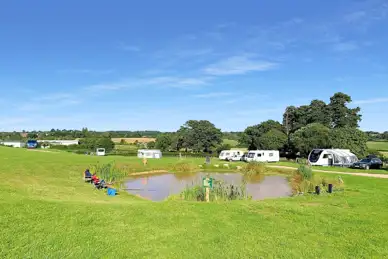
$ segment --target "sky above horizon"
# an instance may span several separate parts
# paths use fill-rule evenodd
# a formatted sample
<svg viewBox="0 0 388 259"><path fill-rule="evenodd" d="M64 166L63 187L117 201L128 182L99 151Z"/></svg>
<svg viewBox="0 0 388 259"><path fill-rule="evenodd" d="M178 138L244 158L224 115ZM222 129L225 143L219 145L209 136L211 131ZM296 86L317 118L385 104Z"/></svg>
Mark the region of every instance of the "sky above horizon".
<svg viewBox="0 0 388 259"><path fill-rule="evenodd" d="M175 131L189 119L209 120L224 131L239 131L268 119L281 120L286 106L307 104L313 99L328 101L333 94L340 91L350 95L353 100L351 107L360 106L363 117L361 130L388 131L387 109L388 105L388 0L347 0L329 1L307 0L228 1L214 0L180 1L176 0L160 1L106 1L76 0L58 1L40 0L36 1L3 1L0 10L0 131L26 130L77 129L84 127L94 130L148 130Z"/></svg>

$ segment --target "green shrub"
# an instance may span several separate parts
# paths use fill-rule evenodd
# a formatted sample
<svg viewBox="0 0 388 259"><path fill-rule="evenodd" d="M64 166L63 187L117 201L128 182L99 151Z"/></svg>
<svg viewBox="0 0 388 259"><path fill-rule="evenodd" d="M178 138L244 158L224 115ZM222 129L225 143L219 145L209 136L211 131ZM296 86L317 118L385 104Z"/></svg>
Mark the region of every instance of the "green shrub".
<svg viewBox="0 0 388 259"><path fill-rule="evenodd" d="M213 187L210 191L209 198L210 201L219 201L242 200L249 199L252 198L248 196L245 183L239 186L234 185L232 184L228 184L222 181L215 181ZM187 187L182 191L180 195L179 195L181 199L189 201L205 201L205 189L201 186L195 186L191 187Z"/></svg>
<svg viewBox="0 0 388 259"><path fill-rule="evenodd" d="M119 188L124 179L128 176L128 173L126 169L118 167L113 161L112 163L104 164L97 164L92 166L91 168L92 168L91 172L96 174L101 180L105 180L108 184L111 184L116 186Z"/></svg>
<svg viewBox="0 0 388 259"><path fill-rule="evenodd" d="M309 167L305 165L300 165L297 171L297 172L302 178L302 180L311 180L313 176L313 172L311 168L312 167Z"/></svg>
<svg viewBox="0 0 388 259"><path fill-rule="evenodd" d="M244 174L249 176L260 175L264 174L267 172L267 168L265 164L266 163L255 162L251 162L242 167L242 171Z"/></svg>
<svg viewBox="0 0 388 259"><path fill-rule="evenodd" d="M183 161L181 162L179 162L173 165L172 168L173 171L179 173L192 173L198 171L198 167L195 164Z"/></svg>

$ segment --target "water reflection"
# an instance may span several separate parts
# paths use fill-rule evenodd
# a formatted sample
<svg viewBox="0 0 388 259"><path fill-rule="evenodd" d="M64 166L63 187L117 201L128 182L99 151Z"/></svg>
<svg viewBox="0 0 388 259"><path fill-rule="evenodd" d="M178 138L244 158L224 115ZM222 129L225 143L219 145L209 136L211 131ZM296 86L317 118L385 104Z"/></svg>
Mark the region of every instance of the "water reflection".
<svg viewBox="0 0 388 259"><path fill-rule="evenodd" d="M188 186L201 185L203 177L209 175L217 180L223 181L229 184L238 185L238 186L242 184L244 179L247 183L247 192L254 200L258 200L268 198L286 197L291 195L292 191L286 178L282 176L278 176L274 175L270 176L259 176L249 177L236 173L225 173L221 174L217 173L198 173L194 174L164 174L158 175L138 176L131 179L125 183L125 187L128 192L155 201L160 201L166 199L169 195L178 194Z"/></svg>

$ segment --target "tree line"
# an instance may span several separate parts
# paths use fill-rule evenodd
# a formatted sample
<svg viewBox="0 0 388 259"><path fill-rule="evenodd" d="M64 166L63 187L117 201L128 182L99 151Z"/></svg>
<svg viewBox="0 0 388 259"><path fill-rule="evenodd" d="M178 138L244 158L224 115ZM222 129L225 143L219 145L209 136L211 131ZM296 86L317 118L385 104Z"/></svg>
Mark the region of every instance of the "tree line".
<svg viewBox="0 0 388 259"><path fill-rule="evenodd" d="M351 97L343 93L335 93L330 99L329 103L319 100L314 100L309 104L298 107L292 106L287 107L284 113L282 122L271 120L265 121L259 124L247 127L242 133L235 134L237 137L241 146L248 147L249 150L255 150L259 149L268 150L280 150L291 156L295 155L307 156L312 149L317 148L334 148L349 149L360 157L367 155L367 148L366 143L368 139L367 134L358 129L362 117L360 113L360 107L350 108L348 106L352 101ZM196 152L215 152L224 149L228 149L227 145L222 144L222 140L225 135L209 121L199 120L201 121L188 120L180 129L173 133L165 133L158 136L155 145L155 147L164 151L169 151L190 150Z"/></svg>
<svg viewBox="0 0 388 259"><path fill-rule="evenodd" d="M25 138L44 139L72 139L79 138L81 146L87 149L93 149L102 145L109 150L113 149L114 143L109 139L114 138L147 137L156 137L156 142L147 143L147 148L156 148L165 151L182 151L214 153L226 149L231 149L230 145L223 143L223 139L237 140L240 147L246 147L251 150L261 149L268 150L279 150L291 156L307 156L310 151L315 148L338 148L349 149L360 157L365 156L368 152L366 144L367 140L381 140L388 139L388 133L364 132L358 129L362 118L359 107L348 108L352 101L351 97L343 93L335 93L330 99L329 103L319 100L312 100L310 104L299 106L290 106L285 109L282 121L269 120L248 127L242 132L223 132L212 123L206 120L189 120L175 132L145 131L110 131L106 132L90 131L86 128L79 130L65 130L53 129L49 131L28 132L25 137L16 132L6 133L0 133L0 138L17 140Z"/></svg>
<svg viewBox="0 0 388 259"><path fill-rule="evenodd" d="M88 128L83 128L80 130L52 129L49 131L32 131L28 132L24 130L21 133L17 132L0 132L0 139L7 140L25 140L29 139L46 140L70 140L84 138L96 138L100 137L115 138L131 138L152 137L156 137L162 133L159 131L147 131L149 130L141 131L108 131L104 132L88 130Z"/></svg>
<svg viewBox="0 0 388 259"><path fill-rule="evenodd" d="M287 107L284 113L282 123L271 120L249 127L244 131L241 142L246 144L250 149L271 149L282 150L289 154L299 154L306 157L313 148L334 148L349 149L359 156L365 156L367 152L367 148L366 143L368 139L366 134L357 128L362 117L360 113L360 107L350 108L348 106L352 101L351 97L343 93L335 93L330 99L328 104L321 100L314 100L308 105L303 105L299 107L291 106Z"/></svg>

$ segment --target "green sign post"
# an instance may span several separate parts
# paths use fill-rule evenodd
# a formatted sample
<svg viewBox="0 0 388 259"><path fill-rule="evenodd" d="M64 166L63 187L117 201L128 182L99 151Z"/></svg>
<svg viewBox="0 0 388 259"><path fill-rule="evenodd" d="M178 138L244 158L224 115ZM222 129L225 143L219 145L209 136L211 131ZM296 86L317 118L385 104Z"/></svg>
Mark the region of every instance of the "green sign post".
<svg viewBox="0 0 388 259"><path fill-rule="evenodd" d="M205 196L206 202L210 202L210 188L213 188L213 178L208 177L204 177L203 180L203 188L204 186L206 193L205 191Z"/></svg>
<svg viewBox="0 0 388 259"><path fill-rule="evenodd" d="M208 177L204 177L203 180L203 187L208 188L213 188L213 178Z"/></svg>

